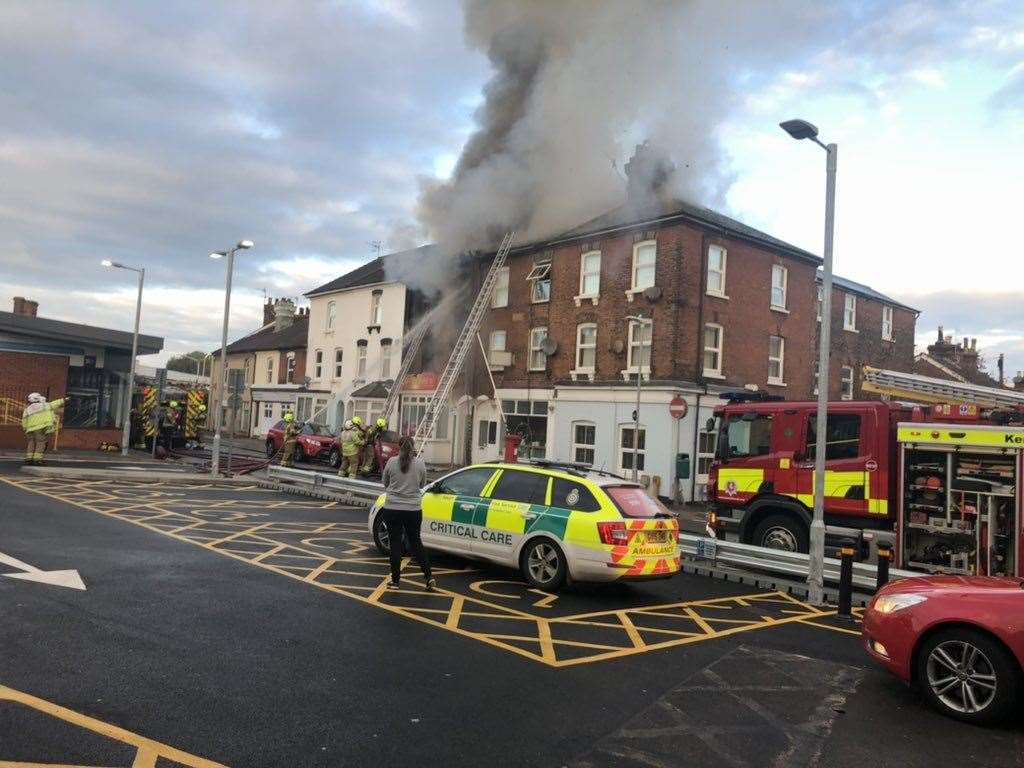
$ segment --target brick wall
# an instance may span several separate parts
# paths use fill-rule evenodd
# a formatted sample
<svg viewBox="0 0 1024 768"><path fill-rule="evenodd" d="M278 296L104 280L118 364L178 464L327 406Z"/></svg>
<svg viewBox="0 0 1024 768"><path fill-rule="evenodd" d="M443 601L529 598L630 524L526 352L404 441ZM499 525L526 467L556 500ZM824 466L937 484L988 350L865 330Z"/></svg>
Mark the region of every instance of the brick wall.
<svg viewBox="0 0 1024 768"><path fill-rule="evenodd" d="M39 392L53 399L62 397L66 391L68 364L68 356L44 355L15 352L0 352L0 397L25 398L30 392Z"/></svg>
<svg viewBox="0 0 1024 768"><path fill-rule="evenodd" d="M110 442L120 444L122 434L120 429L82 429L70 428L61 430L58 439L58 450L96 450L102 442ZM0 449L7 449L20 450L25 448L25 436L20 426L0 426ZM53 444L51 439L49 446L51 452Z"/></svg>
<svg viewBox="0 0 1024 768"><path fill-rule="evenodd" d="M302 384L303 379L306 374L306 361L307 357L305 348L284 351L281 351L277 365L277 384L283 384L287 383L287 369L288 361L287 357L289 352L294 353L295 362L292 383L297 384ZM333 356L330 361L333 366Z"/></svg>
<svg viewBox="0 0 1024 768"><path fill-rule="evenodd" d="M652 378L697 381L703 374L703 323L720 323L724 330L722 379L709 379L709 383L740 387L749 383L795 398L809 395L813 356L805 341L813 335L815 322L815 265L741 241L710 234L696 225L678 224L655 230L640 230L563 245L552 250L520 253L509 258L509 307L492 309L482 329L486 346L492 329L507 331L506 349L515 355L513 365L494 375L498 388L543 387L570 382L575 363L577 325L584 323L597 323L596 381L623 381L622 372L627 366L628 330L626 316L639 313L654 319ZM663 292L654 302L637 293L630 302L626 293L631 284L634 244L650 239L657 240L656 284ZM726 299L706 295L704 264L708 246L713 243L727 248ZM588 249L601 251L601 282L598 306L584 298L578 307L574 299L580 291L580 258ZM543 326L559 346L543 371L528 371L529 330ZM548 303L532 303L526 277L535 262L545 255L552 256L551 297ZM784 387L768 386L768 337L774 333L786 338ZM775 262L788 268L787 313L770 310L771 269Z"/></svg>

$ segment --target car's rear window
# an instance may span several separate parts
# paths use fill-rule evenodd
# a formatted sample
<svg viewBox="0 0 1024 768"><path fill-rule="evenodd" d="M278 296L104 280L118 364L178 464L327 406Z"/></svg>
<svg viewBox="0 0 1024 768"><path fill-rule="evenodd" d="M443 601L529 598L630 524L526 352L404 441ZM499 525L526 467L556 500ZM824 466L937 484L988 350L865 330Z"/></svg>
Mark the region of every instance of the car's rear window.
<svg viewBox="0 0 1024 768"><path fill-rule="evenodd" d="M633 518L671 517L672 513L660 502L648 496L642 488L637 486L606 486L602 489L607 493L621 513L626 517Z"/></svg>

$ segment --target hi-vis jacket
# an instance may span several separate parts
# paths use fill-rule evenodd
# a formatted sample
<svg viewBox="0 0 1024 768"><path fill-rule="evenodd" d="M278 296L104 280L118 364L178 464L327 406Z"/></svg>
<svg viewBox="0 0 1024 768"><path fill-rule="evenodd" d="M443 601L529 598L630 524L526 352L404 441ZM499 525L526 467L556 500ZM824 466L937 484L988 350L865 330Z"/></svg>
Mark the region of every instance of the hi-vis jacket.
<svg viewBox="0 0 1024 768"><path fill-rule="evenodd" d="M344 456L354 456L360 453L365 441L362 431L354 427L342 431L338 438Z"/></svg>
<svg viewBox="0 0 1024 768"><path fill-rule="evenodd" d="M22 420L23 430L27 433L41 430L52 431L55 427L56 419L53 410L63 406L67 399L59 399L49 402L38 402L27 405L24 410Z"/></svg>

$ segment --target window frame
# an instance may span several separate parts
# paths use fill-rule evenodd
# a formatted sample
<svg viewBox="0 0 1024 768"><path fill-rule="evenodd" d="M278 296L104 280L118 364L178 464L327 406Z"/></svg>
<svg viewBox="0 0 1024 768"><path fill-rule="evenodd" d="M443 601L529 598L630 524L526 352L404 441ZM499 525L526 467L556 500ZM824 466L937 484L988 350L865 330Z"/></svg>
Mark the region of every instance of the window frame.
<svg viewBox="0 0 1024 768"><path fill-rule="evenodd" d="M785 386L785 337L771 333L769 336L768 361L768 371L767 384L775 386ZM773 356L772 351L772 344L775 339L779 339L779 352L778 356ZM778 376L772 376L772 365L773 361L777 361L778 365Z"/></svg>
<svg viewBox="0 0 1024 768"><path fill-rule="evenodd" d="M850 401L854 399L855 374L853 366L840 366L840 399L846 401ZM845 391L847 382L849 385L849 394ZM850 376L845 376L848 371Z"/></svg>
<svg viewBox="0 0 1024 768"><path fill-rule="evenodd" d="M646 455L647 451L646 444L646 425L641 422L638 426L634 421L618 424L616 450L616 456L617 468L620 474L625 477L627 473L632 473L633 467L625 467L623 460L624 454L634 455L632 440L627 447L623 442L625 431L637 429L639 433L636 454L641 457L642 467L635 467L638 475L646 472ZM636 465L636 456L634 456L632 465Z"/></svg>
<svg viewBox="0 0 1024 768"><path fill-rule="evenodd" d="M392 344L382 344L380 346L380 379L386 380L391 378Z"/></svg>
<svg viewBox="0 0 1024 768"><path fill-rule="evenodd" d="M334 331L337 312L336 300L332 300L327 303L326 309L324 329L325 333L331 333Z"/></svg>
<svg viewBox="0 0 1024 768"><path fill-rule="evenodd" d="M580 270L579 293L577 298L584 299L592 299L600 296L601 268L602 254L600 250L594 249L582 253L580 259ZM589 277L596 277L597 283L596 289L592 291L587 291L586 286L586 279ZM596 257L597 264L595 270L587 270L587 262L589 257Z"/></svg>
<svg viewBox="0 0 1024 768"><path fill-rule="evenodd" d="M892 305L884 304L882 305L881 338L885 341L894 341L894 309Z"/></svg>
<svg viewBox="0 0 1024 768"><path fill-rule="evenodd" d="M361 379L365 379L367 370L367 356L368 358L367 344L357 344L356 373L354 378Z"/></svg>
<svg viewBox="0 0 1024 768"><path fill-rule="evenodd" d="M551 483L551 476L542 473L516 469L502 469L500 475L487 493L486 498L494 499L500 501L510 501L517 503L540 505L546 505ZM540 501L535 498L525 498L517 499L497 494L499 487L508 478L512 481L526 477L527 475L534 484L539 483L543 485L543 491Z"/></svg>
<svg viewBox="0 0 1024 768"><path fill-rule="evenodd" d="M499 269L496 273L496 278L491 298L491 308L503 308L508 306L509 302L509 287L510 283L509 276L509 268L506 266ZM498 298L503 295L502 299Z"/></svg>
<svg viewBox="0 0 1024 768"><path fill-rule="evenodd" d="M547 366L547 356L543 351L541 345L548 335L548 327L541 326L530 329L528 340L528 346L527 367L529 371L545 371ZM534 364L534 353L539 353L543 361L539 367ZM543 335L535 346L535 335L539 332L543 332Z"/></svg>
<svg viewBox="0 0 1024 768"><path fill-rule="evenodd" d="M270 384L274 383L274 358L272 355L267 357L266 376L266 383Z"/></svg>
<svg viewBox="0 0 1024 768"><path fill-rule="evenodd" d="M709 244L706 259L707 257L706 294L720 298L729 299L726 290L727 260L728 250L723 246L716 244ZM716 251L721 254L721 269L712 269L711 257L712 251ZM713 288L711 285L711 278L712 274L720 275L720 288Z"/></svg>
<svg viewBox="0 0 1024 768"><path fill-rule="evenodd" d="M321 380L323 373L323 365L324 357L322 349L316 349L314 352L314 380Z"/></svg>
<svg viewBox="0 0 1024 768"><path fill-rule="evenodd" d="M592 322L577 324L576 340L575 371L579 373L585 373L594 374L596 370L597 337L598 329L598 324ZM581 364L581 354L587 350L592 351L593 357L593 364L588 366ZM583 345L582 336L584 329L593 329L593 339L591 343Z"/></svg>
<svg viewBox="0 0 1024 768"><path fill-rule="evenodd" d="M640 292L647 288L656 286L657 254L657 240L652 239L638 242L633 245L631 268L631 281L628 293L631 295ZM639 287L637 279L638 271L638 257L642 249L649 246L653 248L653 259L649 265L643 265L643 269L649 269L653 272L650 284Z"/></svg>
<svg viewBox="0 0 1024 768"><path fill-rule="evenodd" d="M844 295L843 327L845 331L854 332L858 332L856 327L857 305L857 298L855 294L847 292ZM852 313L852 320L849 319Z"/></svg>
<svg viewBox="0 0 1024 768"><path fill-rule="evenodd" d="M549 303L551 294L551 271L552 265L551 261L538 261L533 263L532 267L525 280L530 284L530 293L531 303ZM546 283L547 287L546 295L538 296L538 291L539 287Z"/></svg>
<svg viewBox="0 0 1024 768"><path fill-rule="evenodd" d="M285 383L294 383L294 374L296 366L296 357L294 352L289 352L286 356L286 372Z"/></svg>
<svg viewBox="0 0 1024 768"><path fill-rule="evenodd" d="M776 263L772 265L770 296L770 309L777 311L788 312L788 268L784 265ZM782 303L776 303L776 290L781 290ZM781 285L776 285L776 275L781 275Z"/></svg>
<svg viewBox="0 0 1024 768"><path fill-rule="evenodd" d="M596 461L596 448L597 426L595 422L584 420L572 421L570 426L571 430L570 440L572 461L575 463L589 464L591 467ZM592 443L578 442L577 427L592 428L594 441ZM578 450L589 451L593 457L590 462L582 461L578 458Z"/></svg>
<svg viewBox="0 0 1024 768"><path fill-rule="evenodd" d="M373 327L380 327L382 324L382 305L383 291L379 289L371 291L370 308L370 320L369 325Z"/></svg>
<svg viewBox="0 0 1024 768"><path fill-rule="evenodd" d="M713 378L725 378L722 372L723 364L724 340L724 328L721 324L715 323L704 323L704 334L702 338L703 350L702 362L703 372L703 376ZM707 343L707 333L708 329L717 329L717 347L709 347ZM710 350L717 356L717 367L711 369L707 365L707 355Z"/></svg>
<svg viewBox="0 0 1024 768"><path fill-rule="evenodd" d="M627 373L636 373L642 376L645 372L642 368L646 368L646 374L650 377L653 352L653 321L643 323L630 319L627 331ZM645 346L648 348L648 358L646 366L636 366L634 363L634 347L641 349ZM645 345L642 340L638 343L634 339L634 327L646 328L650 328L650 337Z"/></svg>

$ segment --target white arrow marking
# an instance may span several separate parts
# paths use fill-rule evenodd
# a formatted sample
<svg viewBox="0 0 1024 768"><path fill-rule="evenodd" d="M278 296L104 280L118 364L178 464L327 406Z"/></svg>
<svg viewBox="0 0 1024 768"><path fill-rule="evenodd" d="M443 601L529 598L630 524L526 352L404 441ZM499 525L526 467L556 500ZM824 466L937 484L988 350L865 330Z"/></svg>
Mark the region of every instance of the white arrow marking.
<svg viewBox="0 0 1024 768"><path fill-rule="evenodd" d="M18 569L23 573L1 574L6 577L83 590L87 589L77 570L66 570L44 571L0 552L0 563Z"/></svg>

